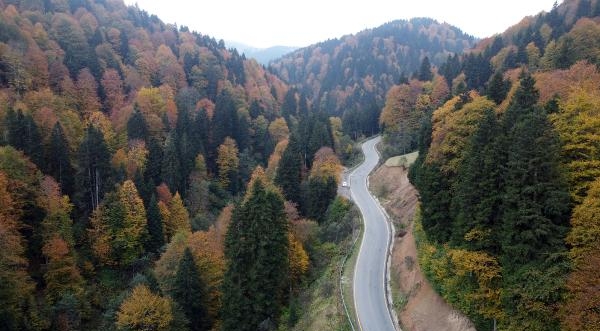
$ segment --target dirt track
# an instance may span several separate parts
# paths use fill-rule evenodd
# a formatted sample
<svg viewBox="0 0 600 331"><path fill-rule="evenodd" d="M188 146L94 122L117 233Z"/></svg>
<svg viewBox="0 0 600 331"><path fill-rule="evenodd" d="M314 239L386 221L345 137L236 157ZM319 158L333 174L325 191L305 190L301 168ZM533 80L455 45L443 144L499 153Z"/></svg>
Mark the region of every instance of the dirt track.
<svg viewBox="0 0 600 331"><path fill-rule="evenodd" d="M418 201L417 192L407 179L407 171L402 167L388 167L383 165L370 176L370 189L378 196L385 196L379 199L395 223L397 236L395 240L391 269L393 286L399 289L403 296L408 300L404 306L397 311L403 331L476 331L470 321L463 315L451 307L435 292L422 273L418 264L415 238L412 233L413 218Z"/></svg>

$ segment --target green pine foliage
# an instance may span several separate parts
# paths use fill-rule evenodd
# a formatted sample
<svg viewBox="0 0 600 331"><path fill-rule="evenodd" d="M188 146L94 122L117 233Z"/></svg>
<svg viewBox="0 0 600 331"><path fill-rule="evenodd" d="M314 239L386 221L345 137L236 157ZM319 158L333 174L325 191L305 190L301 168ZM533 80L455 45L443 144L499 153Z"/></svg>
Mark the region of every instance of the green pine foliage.
<svg viewBox="0 0 600 331"><path fill-rule="evenodd" d="M234 212L225 243L225 255L227 262L227 268L223 282L223 297L222 324L223 330L256 330L261 329L268 325L276 325L283 305L287 281L285 276L288 268L288 241L287 232L288 222L284 213L284 206L282 197L258 179L249 190L249 197Z"/></svg>
<svg viewBox="0 0 600 331"><path fill-rule="evenodd" d="M302 155L301 155L299 139L297 134L293 133L290 137L289 143L281 158L275 179L276 183L280 186L286 199L297 203L301 203L300 186L302 179Z"/></svg>
<svg viewBox="0 0 600 331"><path fill-rule="evenodd" d="M532 76L524 73L506 111L500 115L488 108L470 138L456 176L445 176L436 163L424 159L417 160L411 172L411 179L419 188L422 213L421 224L429 242L448 245L432 258L438 259L448 253L447 260L457 264L457 257L469 252L481 256L488 256L499 262L502 282L493 284L500 287L501 310L506 317L500 318L494 313L501 328L516 330L524 327L534 330L555 330L558 326L557 305L562 299L568 268L565 239L567 232L570 201L566 183L560 167L560 141L544 110L537 105L539 94ZM468 313L481 328L491 323L489 311L468 309ZM461 292L450 301L462 306L469 297L469 293L484 285L480 284L453 290ZM453 275L448 279L437 278L443 273L430 271L429 275L446 296L451 296L446 284L452 284ZM434 263L426 268L436 268ZM420 138L426 144L428 138Z"/></svg>
<svg viewBox="0 0 600 331"><path fill-rule="evenodd" d="M74 191L74 170L72 165L69 145L60 122L57 122L53 128L51 135L46 158L46 168L49 175L50 175L61 185L61 189L64 194L71 195Z"/></svg>
<svg viewBox="0 0 600 331"><path fill-rule="evenodd" d="M149 235L148 239L146 243L146 249L150 252L158 252L161 247L165 244L164 239L164 229L163 222L157 203L156 197L153 193L149 202L147 209L147 227Z"/></svg>
<svg viewBox="0 0 600 331"><path fill-rule="evenodd" d="M191 252L189 248L186 248L178 267L172 295L174 300L182 310L190 325L189 330L194 331L209 330L211 326L208 316L206 307L207 293L206 285L204 284Z"/></svg>
<svg viewBox="0 0 600 331"><path fill-rule="evenodd" d="M77 160L78 167L75 176L76 192L74 200L82 215L90 215L92 211L98 207L102 201L104 194L110 190L112 183L112 170L110 164L110 154L102 132L90 124L87 129L83 140L78 149Z"/></svg>
<svg viewBox="0 0 600 331"><path fill-rule="evenodd" d="M500 206L502 201L503 181L503 172L501 166L505 153L498 144L498 137L500 133L499 124L493 111L488 109L478 127L471 140L463 162L459 167L456 186L456 193L453 198L452 213L455 219L452 230L452 242L457 246L461 246L473 250L483 250L493 254L499 252L498 237L500 222Z"/></svg>

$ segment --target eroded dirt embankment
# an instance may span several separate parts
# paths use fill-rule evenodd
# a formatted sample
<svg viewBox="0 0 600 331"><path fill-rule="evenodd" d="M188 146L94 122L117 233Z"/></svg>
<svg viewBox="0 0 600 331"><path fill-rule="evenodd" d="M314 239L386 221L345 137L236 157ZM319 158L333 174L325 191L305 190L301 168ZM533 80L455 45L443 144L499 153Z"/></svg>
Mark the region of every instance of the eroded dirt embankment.
<svg viewBox="0 0 600 331"><path fill-rule="evenodd" d="M389 167L383 164L370 177L370 190L377 195L396 227L396 234L391 269L392 287L401 293L395 293L394 298L396 309L403 331L475 331L475 329L467 318L447 304L434 290L422 273L418 264L416 244L413 234L413 219L418 202L417 191L410 183L407 176L407 171L402 167Z"/></svg>

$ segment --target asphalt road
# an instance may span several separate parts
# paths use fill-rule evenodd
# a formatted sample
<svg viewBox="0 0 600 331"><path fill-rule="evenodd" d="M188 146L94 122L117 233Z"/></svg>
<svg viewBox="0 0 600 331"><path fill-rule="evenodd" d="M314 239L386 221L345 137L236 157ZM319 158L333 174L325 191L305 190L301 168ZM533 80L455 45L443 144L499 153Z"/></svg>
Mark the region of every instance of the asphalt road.
<svg viewBox="0 0 600 331"><path fill-rule="evenodd" d="M377 165L380 158L374 146L382 139L378 136L363 143L362 148L366 160L350 174L349 181L352 198L359 208L362 214L364 222L364 233L355 269L353 288L356 312L358 316L359 330L366 331L394 331L395 329L387 304L385 275L387 271L386 262L390 238L390 229L386 217L367 188L367 177Z"/></svg>

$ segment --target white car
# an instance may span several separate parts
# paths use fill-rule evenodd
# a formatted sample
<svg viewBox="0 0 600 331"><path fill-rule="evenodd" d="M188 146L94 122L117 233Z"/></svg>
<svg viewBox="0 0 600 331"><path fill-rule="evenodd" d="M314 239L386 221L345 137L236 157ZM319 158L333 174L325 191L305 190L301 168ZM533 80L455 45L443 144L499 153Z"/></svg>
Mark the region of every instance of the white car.
<svg viewBox="0 0 600 331"><path fill-rule="evenodd" d="M343 187L348 187L348 184L345 180L342 184Z"/></svg>

